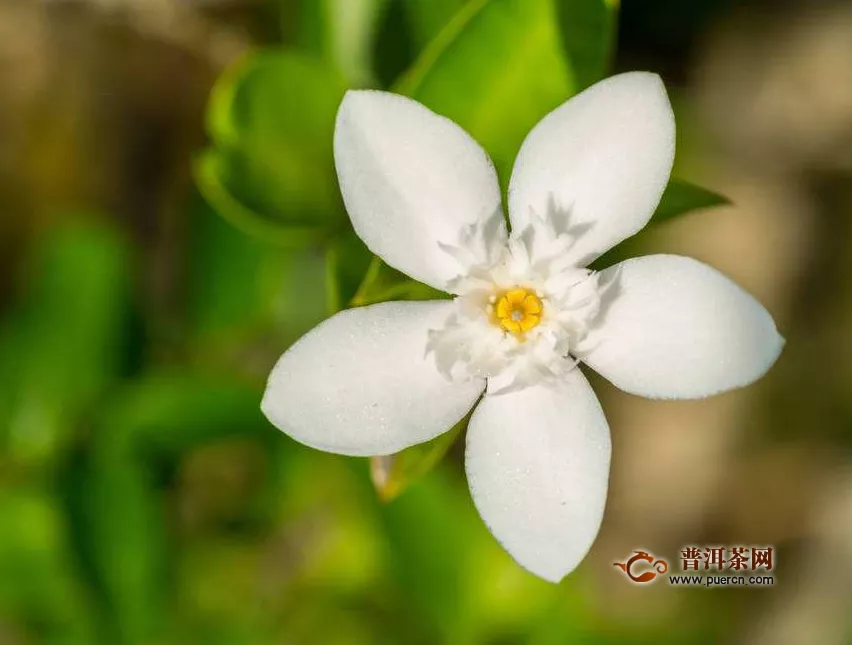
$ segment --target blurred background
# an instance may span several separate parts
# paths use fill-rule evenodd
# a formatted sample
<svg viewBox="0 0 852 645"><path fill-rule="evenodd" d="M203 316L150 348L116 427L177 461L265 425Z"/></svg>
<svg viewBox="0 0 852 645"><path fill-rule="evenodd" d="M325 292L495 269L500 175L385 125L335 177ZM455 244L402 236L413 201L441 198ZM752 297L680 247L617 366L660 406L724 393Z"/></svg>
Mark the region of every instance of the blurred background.
<svg viewBox="0 0 852 645"><path fill-rule="evenodd" d="M852 69L852 2L760 0L507 0L0 0L0 645L338 644L519 644L724 643L766 645L852 643ZM725 206L712 194L683 183L678 201L619 253L674 252L693 255L729 274L767 306L788 343L776 367L757 385L700 402L655 402L632 397L595 378L613 433L613 471L604 526L587 560L558 587L526 574L501 550L477 516L464 482L459 434L385 460L345 459L305 449L271 427L257 409L268 370L284 349L314 324L346 305L432 295L374 261L348 228L330 158L334 113L346 87L380 87L407 93L461 123L490 151L504 184L525 131L564 99L614 70L656 70L666 81L678 117L679 145L675 176L729 198ZM633 586L611 565L641 548L675 563L685 545L774 544L776 582L772 588L681 589L665 583Z"/></svg>

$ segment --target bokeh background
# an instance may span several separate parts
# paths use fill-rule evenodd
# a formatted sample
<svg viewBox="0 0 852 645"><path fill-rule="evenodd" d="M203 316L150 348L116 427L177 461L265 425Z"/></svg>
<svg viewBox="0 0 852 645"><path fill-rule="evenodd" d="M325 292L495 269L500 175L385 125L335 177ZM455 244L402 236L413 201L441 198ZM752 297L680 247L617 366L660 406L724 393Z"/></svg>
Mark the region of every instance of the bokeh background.
<svg viewBox="0 0 852 645"><path fill-rule="evenodd" d="M533 0L1 0L0 5L0 645L468 644L728 643L762 645L833 645L852 641L852 3L758 0ZM345 459L305 449L271 427L257 410L266 374L282 351L316 322L350 303L430 295L374 261L348 229L331 164L331 127L345 87L395 88L458 120L489 148L505 181L524 132L553 106L605 74L647 68L664 76L678 116L679 146L675 176L727 196L732 204L713 208L714 195L686 187L668 213L619 252L692 254L731 275L769 308L789 343L769 376L750 388L697 402L654 402L628 396L595 378L613 431L614 453L608 508L602 530L586 562L557 587L518 568L487 533L468 498L458 442L446 440L389 460ZM773 588L682 589L663 582L633 587L612 565L640 547L674 563L683 545L772 544L777 550Z"/></svg>

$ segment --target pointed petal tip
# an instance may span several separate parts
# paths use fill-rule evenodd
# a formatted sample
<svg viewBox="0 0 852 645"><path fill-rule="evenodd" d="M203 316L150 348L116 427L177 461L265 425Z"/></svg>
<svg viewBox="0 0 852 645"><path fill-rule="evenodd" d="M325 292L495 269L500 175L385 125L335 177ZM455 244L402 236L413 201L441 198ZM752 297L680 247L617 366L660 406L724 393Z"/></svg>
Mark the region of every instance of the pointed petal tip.
<svg viewBox="0 0 852 645"><path fill-rule="evenodd" d="M375 90L360 90L350 89L345 92L338 108L335 125L335 140L337 139L342 123L360 108L370 101L370 94L376 92Z"/></svg>
<svg viewBox="0 0 852 645"><path fill-rule="evenodd" d="M774 357L771 361L768 369L772 367L779 357L787 343L786 338L779 333L776 328L774 341L776 348Z"/></svg>
<svg viewBox="0 0 852 645"><path fill-rule="evenodd" d="M519 559L516 554L509 550L506 545L498 539L501 545L509 554L516 563L520 567L527 572L553 585L558 585L577 569L585 560L592 545L590 544L588 548L581 557L568 561L560 563L555 562L541 563L533 563ZM493 535L494 532L489 525L489 530Z"/></svg>
<svg viewBox="0 0 852 645"><path fill-rule="evenodd" d="M527 569L529 572L545 581L554 585L559 585L576 567L577 565L567 568L562 567L550 570L543 570L535 571L531 569Z"/></svg>
<svg viewBox="0 0 852 645"><path fill-rule="evenodd" d="M657 84L665 91L665 86L664 82L662 78L658 73L649 71L636 71L634 73L649 80Z"/></svg>
<svg viewBox="0 0 852 645"><path fill-rule="evenodd" d="M274 424L270 416L271 406L268 400L268 387L264 392L260 402L260 409L262 413L270 422Z"/></svg>
<svg viewBox="0 0 852 645"><path fill-rule="evenodd" d="M370 89L348 89L345 93L338 108L335 123L334 136L335 148L339 144L342 131L346 126L357 125L365 121L369 122L369 118L371 114L382 109L387 99L394 100L401 98L406 98L385 91Z"/></svg>
<svg viewBox="0 0 852 645"><path fill-rule="evenodd" d="M366 89L347 89L344 94L343 98L340 105L341 109L345 106L348 108L354 107L368 102L377 95L388 94L380 90Z"/></svg>
<svg viewBox="0 0 852 645"><path fill-rule="evenodd" d="M602 82L610 81L614 83L632 83L636 86L635 90L646 90L650 93L654 93L661 94L669 103L668 92L662 77L656 72L637 70L612 76Z"/></svg>
<svg viewBox="0 0 852 645"><path fill-rule="evenodd" d="M590 342L600 341L582 358L586 364L626 392L654 399L701 399L750 385L763 377L776 362L785 344L769 311L756 299L719 271L692 258L674 255L650 255L627 260L602 272L620 271L620 293L610 306L602 326L593 332Z"/></svg>
<svg viewBox="0 0 852 645"><path fill-rule="evenodd" d="M260 402L260 409L262 413L270 423L280 431L284 431L278 417L271 392L273 388L271 386L277 365L271 371Z"/></svg>
<svg viewBox="0 0 852 645"><path fill-rule="evenodd" d="M273 371L270 375L269 381L266 387L260 403L260 410L269 423L279 431L290 436L286 429L287 423L281 416L280 411L276 412L276 407L272 393L273 388L271 388Z"/></svg>
<svg viewBox="0 0 852 645"><path fill-rule="evenodd" d="M474 505L491 533L520 566L544 580L557 584L583 561L595 540L603 517L608 481L611 445L607 423L594 393L580 370L573 370L556 389L537 386L497 396L489 395L480 401L471 418L466 439L465 468Z"/></svg>
<svg viewBox="0 0 852 645"><path fill-rule="evenodd" d="M766 314L769 319L769 325L772 327L774 334L771 339L767 343L765 368L752 379L744 383L740 387L745 387L752 384L765 376L774 366L778 360L787 342L785 338L779 333L769 312L767 310ZM728 389L736 389L736 386Z"/></svg>

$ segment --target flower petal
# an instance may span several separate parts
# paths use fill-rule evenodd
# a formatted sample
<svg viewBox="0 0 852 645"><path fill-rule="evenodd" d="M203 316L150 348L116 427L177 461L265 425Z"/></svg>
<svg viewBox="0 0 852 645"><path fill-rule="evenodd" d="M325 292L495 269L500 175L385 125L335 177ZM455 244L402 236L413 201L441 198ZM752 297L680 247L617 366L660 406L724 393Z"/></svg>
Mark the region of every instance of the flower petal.
<svg viewBox="0 0 852 645"><path fill-rule="evenodd" d="M578 239L570 252L572 261L582 267L614 245L642 229L653 214L666 186L674 158L675 128L673 113L661 79L655 73L633 72L615 76L600 82L572 98L544 118L528 135L517 157L509 188L509 210L513 232L521 229L530 221L532 211L540 216L553 215Z"/></svg>
<svg viewBox="0 0 852 645"><path fill-rule="evenodd" d="M274 425L299 442L324 451L356 456L392 454L412 445L429 440L448 430L468 412L484 389L484 381L453 383L437 372L433 355L425 356L428 330L443 324L452 311L452 301L433 302L391 302L343 311L320 324L294 344L280 359L271 374L262 404L263 411Z"/></svg>
<svg viewBox="0 0 852 645"><path fill-rule="evenodd" d="M464 228L500 212L501 196L494 167L484 150L458 125L408 98L385 92L363 90L347 92L338 114L334 139L335 163L345 204L356 231L369 248L389 265L426 284L446 291L448 282L459 274L459 263L438 244L458 245ZM505 239L505 226L499 232Z"/></svg>
<svg viewBox="0 0 852 645"><path fill-rule="evenodd" d="M761 377L776 360L784 343L770 315L760 303L728 278L711 267L690 258L671 255L653 255L627 260L602 272L601 282L615 281L605 297L602 323L583 341L592 348L578 357L618 387L630 393L653 398L700 398L749 384Z"/></svg>
<svg viewBox="0 0 852 645"><path fill-rule="evenodd" d="M466 464L467 477L475 505L486 524L497 539L520 565L542 578L555 582L574 569L584 557L594 540L602 519L607 489L611 447L608 425L594 392L579 369L574 369L555 387L539 385L504 394L487 394L474 411L467 433Z"/></svg>

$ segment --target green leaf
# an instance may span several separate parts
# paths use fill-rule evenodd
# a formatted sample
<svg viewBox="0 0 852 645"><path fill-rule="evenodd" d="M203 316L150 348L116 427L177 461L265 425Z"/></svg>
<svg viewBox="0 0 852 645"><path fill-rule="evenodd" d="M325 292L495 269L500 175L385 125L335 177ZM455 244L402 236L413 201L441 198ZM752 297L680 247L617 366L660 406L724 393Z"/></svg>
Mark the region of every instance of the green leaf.
<svg viewBox="0 0 852 645"><path fill-rule="evenodd" d="M190 226L193 234L188 241L189 268L188 273L188 316L192 337L205 343L209 339L214 343L221 342L221 337L230 340L235 330L265 326L273 319L274 311L265 281L257 278L267 273L276 253L287 252L264 243L258 239L241 233L221 218L202 199L196 199L190 214Z"/></svg>
<svg viewBox="0 0 852 645"><path fill-rule="evenodd" d="M397 90L418 100L437 112L453 120L471 134L490 154L505 187L517 151L528 132L541 118L564 101L574 92L575 83L562 49L553 0L475 0L464 7L432 42L400 83Z"/></svg>
<svg viewBox="0 0 852 645"><path fill-rule="evenodd" d="M132 448L151 457L176 454L210 441L232 436L261 433L271 428L260 411L260 392L254 386L235 383L230 379L203 377L196 374L179 372L151 374L119 391L100 417L103 430L109 429L110 437L103 437L99 446L105 453Z"/></svg>
<svg viewBox="0 0 852 645"><path fill-rule="evenodd" d="M242 234L218 218L202 201L192 212L192 223L195 233L190 241L190 277L189 305L190 323L200 356L209 358L211 354L242 354L241 347L247 343L263 338L275 340L282 349L328 315L339 309L337 276L333 266L329 266L328 252L322 247L280 248Z"/></svg>
<svg viewBox="0 0 852 645"><path fill-rule="evenodd" d="M198 188L208 202L226 221L244 234L286 248L296 248L324 242L328 237L328 232L324 227L300 221L295 216L292 221L286 221L280 210L280 205L272 203L274 198L289 199L285 189L279 192L269 188L274 184L263 185L269 180L270 169L259 166L256 175L246 171L245 167L240 165L240 159L246 161L246 156L238 150L227 151L218 149L208 149L199 154L193 164L193 172ZM300 170L296 170L288 177L295 183ZM297 212L295 203L283 208L293 208ZM274 217L261 213L278 213ZM233 172L240 167L244 171L240 173Z"/></svg>
<svg viewBox="0 0 852 645"><path fill-rule="evenodd" d="M375 60L376 74L383 85L393 86L402 74L408 70L422 52L445 27L457 12L465 6L467 0L391 0L382 18L375 45Z"/></svg>
<svg viewBox="0 0 852 645"><path fill-rule="evenodd" d="M246 233L289 246L297 246L319 242L345 222L333 167L332 140L336 112L345 90L344 81L322 61L292 52L270 50L248 55L219 79L211 95L207 117L208 130L213 144L195 163L195 175L200 191L220 214Z"/></svg>
<svg viewBox="0 0 852 645"><path fill-rule="evenodd" d="M78 416L92 404L121 369L120 357L127 329L130 272L128 250L123 240L111 228L92 224L71 224L48 231L34 251L27 276L25 296L11 316L10 324L3 335L0 366L0 427L6 429L10 452L21 459L38 461L52 458L71 441Z"/></svg>
<svg viewBox="0 0 852 645"><path fill-rule="evenodd" d="M75 555L71 548L65 520L55 498L45 490L20 488L0 490L0 577L0 612L6 626L18 619L33 629L28 635L47 645L88 645L96 641L94 604L87 590L76 577Z"/></svg>
<svg viewBox="0 0 852 645"><path fill-rule="evenodd" d="M335 289L336 297L333 301L336 305L335 310L347 306L355 296L372 264L379 261L370 252L354 231L348 231L338 238L330 250L332 262L328 276L329 281L336 277L335 284L330 287Z"/></svg>
<svg viewBox="0 0 852 645"><path fill-rule="evenodd" d="M266 274L264 278L275 286L272 303L275 309L276 327L276 336L283 339L288 344L293 342L329 315L340 309L340 299L336 268L337 258L333 248L324 249L308 248L296 252L292 252L278 258L275 272Z"/></svg>
<svg viewBox="0 0 852 645"><path fill-rule="evenodd" d="M374 44L374 66L378 87L392 87L403 73L410 68L419 53L415 46L404 2L400 0L391 0L383 13Z"/></svg>
<svg viewBox="0 0 852 645"><path fill-rule="evenodd" d="M681 180L672 179L665 190L660 203L650 222L655 223L665 222L695 210L710 208L727 205L731 203L729 199L709 190Z"/></svg>
<svg viewBox="0 0 852 645"><path fill-rule="evenodd" d="M556 4L563 43L575 78L577 91L584 89L608 75L616 39L618 4L618 0L556 0Z"/></svg>
<svg viewBox="0 0 852 645"><path fill-rule="evenodd" d="M368 86L375 83L373 64L373 46L381 19L389 0L300 0L301 32L301 45L329 62L352 86Z"/></svg>
<svg viewBox="0 0 852 645"><path fill-rule="evenodd" d="M453 17L465 4L467 0L396 0L403 3L413 44L417 51L422 51L433 39L450 21Z"/></svg>
<svg viewBox="0 0 852 645"><path fill-rule="evenodd" d="M377 510L384 528L383 532L392 548L392 571L400 591L406 595L407 604L418 609L417 613L428 617L427 627L441 631L424 637L424 642L459 643L488 642L471 636L471 597L465 593L470 574L469 564L481 545L475 539L486 531L466 495L459 495L458 482L452 481L442 469L437 469L427 478L423 478L391 504L381 504Z"/></svg>
<svg viewBox="0 0 852 645"><path fill-rule="evenodd" d="M259 393L255 388L236 385L191 374L152 375L116 393L96 422L94 430L98 439L83 469L75 499L84 557L90 564L99 588L105 596L114 622L110 627L115 635L109 642L135 644L161 642L165 620L173 600L169 595L171 546L164 513L165 504L156 476L162 469L162 462L196 446L227 437L250 434L258 435L269 428L259 409Z"/></svg>

